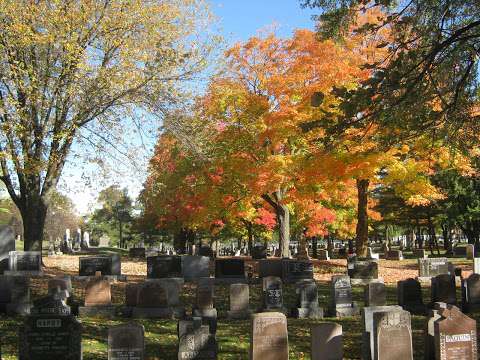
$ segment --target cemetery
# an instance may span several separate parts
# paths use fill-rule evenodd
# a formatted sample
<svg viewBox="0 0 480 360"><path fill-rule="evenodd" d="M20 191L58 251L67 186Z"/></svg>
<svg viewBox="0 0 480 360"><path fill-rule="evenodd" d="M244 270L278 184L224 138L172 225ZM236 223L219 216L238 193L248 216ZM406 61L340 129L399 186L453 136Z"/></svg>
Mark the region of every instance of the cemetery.
<svg viewBox="0 0 480 360"><path fill-rule="evenodd" d="M480 0L49 0L0 0L0 360L478 360L480 303Z"/></svg>

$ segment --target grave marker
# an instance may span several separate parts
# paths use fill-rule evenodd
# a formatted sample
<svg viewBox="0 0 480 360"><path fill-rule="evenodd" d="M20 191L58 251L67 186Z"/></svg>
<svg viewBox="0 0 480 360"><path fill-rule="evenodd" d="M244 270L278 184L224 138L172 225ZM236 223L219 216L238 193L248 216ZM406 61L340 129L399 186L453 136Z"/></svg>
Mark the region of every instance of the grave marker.
<svg viewBox="0 0 480 360"><path fill-rule="evenodd" d="M208 325L202 325L202 318L194 317L193 320L180 320L178 324L178 335L179 339L178 354L178 360L197 359L216 359L217 355L217 345L215 335L211 333Z"/></svg>
<svg viewBox="0 0 480 360"><path fill-rule="evenodd" d="M144 360L144 326L133 322L131 323L113 326L108 329L108 360Z"/></svg>
<svg viewBox="0 0 480 360"><path fill-rule="evenodd" d="M251 321L250 354L250 360L288 360L288 343L287 320L284 314L280 313L271 312L267 313L262 313L254 314Z"/></svg>
<svg viewBox="0 0 480 360"><path fill-rule="evenodd" d="M413 360L412 335L410 312L402 310L396 310L385 312L377 312L373 314L374 342L374 360L395 360L397 359L408 360Z"/></svg>

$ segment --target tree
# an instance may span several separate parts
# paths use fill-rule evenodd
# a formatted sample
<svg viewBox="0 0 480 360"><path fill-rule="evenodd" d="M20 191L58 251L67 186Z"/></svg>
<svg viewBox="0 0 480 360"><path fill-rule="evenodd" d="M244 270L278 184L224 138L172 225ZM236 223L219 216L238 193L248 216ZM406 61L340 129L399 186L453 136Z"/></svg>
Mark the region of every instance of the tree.
<svg viewBox="0 0 480 360"><path fill-rule="evenodd" d="M41 250L45 219L52 194L58 182L72 146L81 135L88 139L106 139L104 132L118 125L119 120L132 109L143 110L158 115L181 95L180 81L189 79L204 67L211 43L209 36L196 36L198 28L208 26L208 11L201 0L124 1L120 0L80 1L59 0L37 1L13 1L1 0L0 5L0 151L1 178L23 218L25 243L25 250Z"/></svg>

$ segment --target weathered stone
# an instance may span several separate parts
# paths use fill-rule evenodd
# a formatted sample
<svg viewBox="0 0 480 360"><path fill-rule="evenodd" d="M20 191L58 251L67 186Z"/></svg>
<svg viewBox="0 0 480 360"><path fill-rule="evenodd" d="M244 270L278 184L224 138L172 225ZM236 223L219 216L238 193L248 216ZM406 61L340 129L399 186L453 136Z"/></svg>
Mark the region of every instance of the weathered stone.
<svg viewBox="0 0 480 360"><path fill-rule="evenodd" d="M245 265L244 260L240 259L215 259L215 276L218 280L218 278L231 278L237 280L245 279Z"/></svg>
<svg viewBox="0 0 480 360"><path fill-rule="evenodd" d="M129 257L132 258L145 258L146 256L146 252L145 248L141 247L143 248L130 248L129 251Z"/></svg>
<svg viewBox="0 0 480 360"><path fill-rule="evenodd" d="M263 310L283 310L283 300L282 281L280 278L271 276L263 278L263 291L264 299L263 306L264 304Z"/></svg>
<svg viewBox="0 0 480 360"><path fill-rule="evenodd" d="M4 272L4 274L13 275L23 275L27 276L34 275L42 275L41 262L41 252L37 251L10 251L9 254L9 270Z"/></svg>
<svg viewBox="0 0 480 360"><path fill-rule="evenodd" d="M330 285L331 289L331 296L330 315L336 317L354 316L359 314L359 310L355 303L352 300L352 290L349 276L343 275L334 275L331 279Z"/></svg>
<svg viewBox="0 0 480 360"><path fill-rule="evenodd" d="M472 274L467 278L462 281L462 289L463 309L469 312L472 312L480 310L480 274Z"/></svg>
<svg viewBox="0 0 480 360"><path fill-rule="evenodd" d="M185 281L195 281L201 278L205 278L210 276L210 257L205 256L186 255L188 256L182 256L181 265L182 263L182 274Z"/></svg>
<svg viewBox="0 0 480 360"><path fill-rule="evenodd" d="M286 282L293 282L301 280L309 279L313 279L313 263L308 260L302 260L282 259L282 280Z"/></svg>
<svg viewBox="0 0 480 360"><path fill-rule="evenodd" d="M372 282L364 286L364 294L365 306L382 306L386 305L386 291L384 282L376 281L378 282Z"/></svg>
<svg viewBox="0 0 480 360"><path fill-rule="evenodd" d="M419 276L421 278L425 278L432 277L443 274L449 274L449 264L447 258L418 258Z"/></svg>
<svg viewBox="0 0 480 360"><path fill-rule="evenodd" d="M424 332L424 360L435 360L435 345L434 326L434 322L440 318L439 311L442 308L446 308L448 304L442 303L433 303L433 309L430 310L427 319L425 323Z"/></svg>
<svg viewBox="0 0 480 360"><path fill-rule="evenodd" d="M320 324L313 325L311 329L311 354L312 360L343 360L343 341L342 326L335 323L318 323Z"/></svg>
<svg viewBox="0 0 480 360"><path fill-rule="evenodd" d="M9 276L8 279L10 290L10 302L6 306L6 310L7 314L12 315L26 315L30 314L30 310L32 305L30 301L30 282L29 278L20 276Z"/></svg>
<svg viewBox="0 0 480 360"><path fill-rule="evenodd" d="M422 297L421 285L420 282L412 278L410 278L402 281L398 281L397 286L397 297L398 303L403 309L415 314L424 315L426 311L426 307L424 304Z"/></svg>
<svg viewBox="0 0 480 360"><path fill-rule="evenodd" d="M262 245L256 245L252 247L251 254L253 260L267 259L267 249Z"/></svg>
<svg viewBox="0 0 480 360"><path fill-rule="evenodd" d="M323 318L323 309L319 307L318 300L318 292L316 283L313 281L303 281L298 283L296 287L297 299L297 306L292 309L292 315L297 318L307 318L318 319Z"/></svg>
<svg viewBox="0 0 480 360"><path fill-rule="evenodd" d="M129 323L127 324L123 324L111 327L108 330L108 360L144 360L144 351L145 347L144 342L144 326L136 323Z"/></svg>
<svg viewBox="0 0 480 360"><path fill-rule="evenodd" d="M84 257L79 257L79 276L95 276L99 271L102 276L116 276L121 275L121 262L119 254L114 254L107 256L107 255Z"/></svg>
<svg viewBox="0 0 480 360"><path fill-rule="evenodd" d="M260 313L252 315L251 326L250 349L250 360L288 360L288 343L287 320L284 314L272 312Z"/></svg>
<svg viewBox="0 0 480 360"><path fill-rule="evenodd" d="M232 319L244 319L249 317L251 313L249 306L249 284L230 284L230 309L228 312L228 317Z"/></svg>
<svg viewBox="0 0 480 360"><path fill-rule="evenodd" d="M466 258L469 260L473 260L475 256L475 246L472 244L467 244L466 247Z"/></svg>
<svg viewBox="0 0 480 360"><path fill-rule="evenodd" d="M282 277L282 261L279 259L261 259L263 260L259 260L259 277L262 278L270 276Z"/></svg>
<svg viewBox="0 0 480 360"><path fill-rule="evenodd" d="M208 325L203 325L201 318L194 317L193 320L181 320L178 324L178 335L179 339L178 356L178 360L199 359L216 359L217 355L217 345L215 335L211 333Z"/></svg>
<svg viewBox="0 0 480 360"><path fill-rule="evenodd" d="M355 257L347 258L347 272L351 279L360 280L367 280L368 282L374 279L378 279L378 263L376 260L366 259L360 259Z"/></svg>
<svg viewBox="0 0 480 360"><path fill-rule="evenodd" d="M443 302L454 305L457 303L456 296L456 290L455 275L441 274L431 278L431 297L432 303L437 302Z"/></svg>
<svg viewBox="0 0 480 360"><path fill-rule="evenodd" d="M110 282L100 277L93 277L88 282L85 289L85 295L84 306L79 307L79 316L90 316L113 317L115 314L115 309L112 305L111 298L111 289Z"/></svg>
<svg viewBox="0 0 480 360"><path fill-rule="evenodd" d="M397 359L408 360L413 360L412 335L410 313L403 310L396 310L385 312L377 312L373 314L374 342L374 360L395 360Z"/></svg>

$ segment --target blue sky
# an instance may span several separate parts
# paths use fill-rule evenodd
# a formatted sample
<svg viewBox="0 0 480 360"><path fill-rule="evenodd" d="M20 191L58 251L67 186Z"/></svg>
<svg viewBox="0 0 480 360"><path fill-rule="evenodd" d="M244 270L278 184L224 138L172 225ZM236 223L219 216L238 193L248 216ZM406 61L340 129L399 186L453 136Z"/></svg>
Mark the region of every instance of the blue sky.
<svg viewBox="0 0 480 360"><path fill-rule="evenodd" d="M218 19L218 26L225 40L226 46L246 40L252 36L257 35L259 31L275 28L276 35L280 37L290 37L296 28L314 28L314 23L310 18L315 12L309 9L302 9L298 0L205 0L211 4L211 9ZM133 169L127 169L128 176L111 175L109 179L91 165L84 168L79 167L78 159L70 159L65 168L59 188L70 197L74 202L78 211L82 214L91 211L100 190L111 184L116 183L123 187L127 187L131 196L136 197L141 189L146 174ZM139 168L147 169L147 161L143 164L137 164ZM152 139L148 147L152 149L156 139ZM146 152L144 159L148 159L150 153Z"/></svg>

